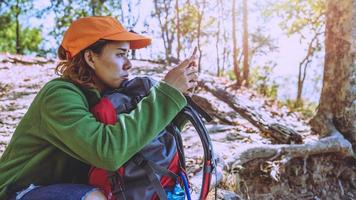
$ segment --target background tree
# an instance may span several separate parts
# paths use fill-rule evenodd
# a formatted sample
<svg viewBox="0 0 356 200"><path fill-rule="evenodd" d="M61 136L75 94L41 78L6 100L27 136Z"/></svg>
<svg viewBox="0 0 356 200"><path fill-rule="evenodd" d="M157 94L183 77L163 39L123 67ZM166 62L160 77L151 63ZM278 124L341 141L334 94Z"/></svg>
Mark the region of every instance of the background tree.
<svg viewBox="0 0 356 200"><path fill-rule="evenodd" d="M220 56L220 45L219 45L221 42L220 34L222 26L221 25L222 21L222 17L223 13L222 12L223 8L223 4L222 0L216 0L216 6L218 10L217 24L216 41L215 45L216 51L216 66L217 70L216 72L216 76L221 76Z"/></svg>
<svg viewBox="0 0 356 200"><path fill-rule="evenodd" d="M243 10L242 8L243 16L243 45L242 49L243 57L243 79L242 77L245 86L248 87L249 85L249 44L248 25L248 9L247 0L243 0Z"/></svg>
<svg viewBox="0 0 356 200"><path fill-rule="evenodd" d="M56 25L51 34L54 36L58 43L60 43L62 36L64 32L75 19L92 15L97 16L111 16L119 18L121 11L121 1L109 0L105 1L95 0L88 1L74 0L63 1L59 0L51 0L51 5L43 10L50 12L54 11L55 17L55 21Z"/></svg>
<svg viewBox="0 0 356 200"><path fill-rule="evenodd" d="M127 28L130 32L137 33L138 33L135 28L138 23L140 19L140 13L142 12L138 12L138 9L137 9L141 3L141 0L127 0L127 2L125 2L121 1L122 5L120 6L121 8L121 23L123 23L126 29ZM136 59L136 50L132 49L131 52L131 57L132 59ZM126 9L124 7L124 2L127 6L127 13L123 11Z"/></svg>
<svg viewBox="0 0 356 200"><path fill-rule="evenodd" d="M156 16L159 22L159 24L161 32L161 37L163 40L163 42L165 50L165 59L168 64L172 63L170 58L172 55L172 46L174 39L175 31L173 23L174 24L175 17L170 13L174 13L173 10L174 9L172 0L154 0L154 11L153 16Z"/></svg>
<svg viewBox="0 0 356 200"><path fill-rule="evenodd" d="M193 3L183 5L179 12L180 12L180 31L182 51L185 55L185 56L189 56L192 52L192 51L195 46L200 47L199 55L201 59L204 57L203 49L208 42L212 37L216 31L216 29L214 26L216 19L215 17L210 15L206 15L206 10L214 8L214 4L209 7L208 6L207 2L205 0L201 1L197 1Z"/></svg>
<svg viewBox="0 0 356 200"><path fill-rule="evenodd" d="M216 76L224 76L225 71L228 67L229 63L232 59L230 59L231 47L232 47L231 42L231 25L227 22L231 20L231 16L232 12L231 9L231 5L230 1L216 0L216 4L212 4L215 9L211 12L214 12L216 17L215 19L216 23L215 28L215 32L210 35L215 35L216 63Z"/></svg>
<svg viewBox="0 0 356 200"><path fill-rule="evenodd" d="M198 71L201 72L201 62L203 54L202 49L201 39L202 35L202 31L203 25L202 26L205 11L206 5L206 1L204 0L200 1L202 2L196 1L196 3L198 6L199 11L198 14L198 18L197 25L198 23L197 36L197 46L199 54L198 61Z"/></svg>
<svg viewBox="0 0 356 200"><path fill-rule="evenodd" d="M40 52L39 44L42 40L40 28L23 27L20 21L20 17L25 16L25 15L30 16L30 12L33 8L33 2L26 0L13 0L11 1L5 1L1 3L0 8L1 8L0 13L0 51L5 51L11 53L23 54L25 53Z"/></svg>
<svg viewBox="0 0 356 200"><path fill-rule="evenodd" d="M175 4L176 16L176 22L177 38L177 59L180 60L181 43L180 42L180 15L179 8L180 10L179 1L180 0L176 0Z"/></svg>
<svg viewBox="0 0 356 200"><path fill-rule="evenodd" d="M232 53L233 53L232 57L233 63L233 68L236 79L236 86L239 87L241 86L241 81L240 70L237 58L238 53L236 29L236 0L232 0L232 36L233 48Z"/></svg>
<svg viewBox="0 0 356 200"><path fill-rule="evenodd" d="M323 49L323 45L321 42L323 38L325 27L325 10L326 0L317 0L313 1L303 0L304 1L296 0L279 0L266 10L265 14L270 15L276 15L283 19L280 23L280 27L285 31L287 35L298 35L301 42L306 42L306 53L304 58L300 62L298 67L297 88L297 92L295 100L295 107L300 107L304 104L302 100L303 88L307 74L307 70L311 63L315 55Z"/></svg>
<svg viewBox="0 0 356 200"><path fill-rule="evenodd" d="M127 0L126 2L122 1L121 5L118 5L118 7L121 7L121 13L120 13L122 21L121 19L121 21L125 26L128 30L132 30L135 31L135 27L136 27L139 21L140 17L140 12L138 12L138 9L137 9L141 3L141 0ZM125 4L127 7L127 12L128 13L124 12L125 8Z"/></svg>

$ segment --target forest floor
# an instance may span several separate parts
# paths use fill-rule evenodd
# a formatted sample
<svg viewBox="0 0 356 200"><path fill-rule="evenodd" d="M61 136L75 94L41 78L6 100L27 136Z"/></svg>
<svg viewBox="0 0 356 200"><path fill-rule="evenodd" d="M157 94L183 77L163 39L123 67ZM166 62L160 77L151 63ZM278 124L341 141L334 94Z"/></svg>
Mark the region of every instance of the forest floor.
<svg viewBox="0 0 356 200"><path fill-rule="evenodd" d="M318 159L322 162L331 163L332 168L336 166L335 157L339 164L345 162L338 160L337 155L330 154L324 157L314 158L310 161L294 160L289 166L300 166L304 173L299 175L293 171L294 177L290 174L279 182L273 180L261 172L251 175L261 177L258 179L244 180L244 188L241 188L238 173L233 173L231 169L224 168L222 181L218 187L218 199L239 199L235 193L239 194L242 199L356 199L356 185L346 184L332 174L325 176L330 172L313 168L312 163L305 168L305 162L311 163ZM0 54L0 157L6 148L17 125L27 110L37 93L45 83L58 76L53 72L57 61L39 58ZM265 134L239 115L235 115L238 124L233 126L221 124L217 119L207 125L216 155L224 162L230 162L235 156L247 144L263 145L277 143L271 137ZM317 141L319 137L311 132L306 120L299 113L291 112L285 107L279 107L276 101L262 97L252 91L243 89L238 91L233 91L239 98L243 99L256 109L268 114L273 119L291 128L301 135L304 142ZM182 134L185 151L187 157L188 175L193 176L201 170L203 152L198 135L194 132L192 126L188 125ZM133 76L149 76L160 80L167 69L161 65L140 61L133 61L133 67L132 72ZM197 91L212 103L229 113L233 112L228 106L203 90ZM348 161L345 165L350 169L352 177L356 174L355 164ZM252 187L259 184L265 184L262 188L271 185L268 191L258 190ZM228 80L217 78L217 83L223 85L230 84ZM192 189L198 192L199 184L194 183ZM214 199L214 192L210 193L209 199ZM325 185L330 179L331 183L326 187ZM312 178L316 175L320 176L316 183L317 178ZM243 178L247 177L246 173Z"/></svg>

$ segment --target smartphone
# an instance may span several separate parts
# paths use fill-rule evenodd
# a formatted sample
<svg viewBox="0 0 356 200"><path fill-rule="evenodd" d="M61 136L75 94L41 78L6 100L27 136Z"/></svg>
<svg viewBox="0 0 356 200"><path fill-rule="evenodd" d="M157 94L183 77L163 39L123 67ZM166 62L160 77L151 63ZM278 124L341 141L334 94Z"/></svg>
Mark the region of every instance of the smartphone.
<svg viewBox="0 0 356 200"><path fill-rule="evenodd" d="M187 95L191 97L194 95L195 91L196 88L194 87L189 89L190 91L191 92ZM190 58L192 58L196 55L197 51L198 50L196 46L195 47L192 54ZM191 67L192 67L192 63L190 63L188 67L188 68Z"/></svg>
<svg viewBox="0 0 356 200"><path fill-rule="evenodd" d="M196 55L197 51L197 47L195 47L191 56L191 58Z"/></svg>
<svg viewBox="0 0 356 200"><path fill-rule="evenodd" d="M197 51L197 47L195 47L192 54L190 58L192 58L196 55ZM191 65L190 63L188 67L191 67L192 63Z"/></svg>

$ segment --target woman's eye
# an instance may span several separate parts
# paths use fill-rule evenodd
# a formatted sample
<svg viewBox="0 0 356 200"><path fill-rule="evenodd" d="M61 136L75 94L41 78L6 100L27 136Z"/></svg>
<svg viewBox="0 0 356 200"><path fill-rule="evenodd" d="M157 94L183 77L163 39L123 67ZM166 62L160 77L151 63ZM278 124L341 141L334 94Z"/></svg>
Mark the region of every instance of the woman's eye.
<svg viewBox="0 0 356 200"><path fill-rule="evenodd" d="M123 57L127 55L124 53L120 53L116 55L119 57Z"/></svg>

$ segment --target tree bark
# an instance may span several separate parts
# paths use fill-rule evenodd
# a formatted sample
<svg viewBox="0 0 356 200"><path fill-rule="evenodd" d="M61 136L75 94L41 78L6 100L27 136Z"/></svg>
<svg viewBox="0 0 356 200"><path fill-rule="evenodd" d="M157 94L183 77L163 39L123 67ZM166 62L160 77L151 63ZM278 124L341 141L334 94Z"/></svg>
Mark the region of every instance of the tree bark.
<svg viewBox="0 0 356 200"><path fill-rule="evenodd" d="M223 37L224 43L223 51L222 56L221 74L224 74L225 70L225 65L227 62L227 58L230 56L229 53L230 52L227 47L228 41L227 31L224 27L222 37Z"/></svg>
<svg viewBox="0 0 356 200"><path fill-rule="evenodd" d="M20 30L19 17L20 13L19 0L16 0L16 11L15 15L16 21L16 52L17 54L21 54L22 53L20 41Z"/></svg>
<svg viewBox="0 0 356 200"><path fill-rule="evenodd" d="M176 14L176 21L177 37L177 59L180 60L181 42L180 44L180 24L179 9L179 4L178 0L176 0L176 6L175 4Z"/></svg>
<svg viewBox="0 0 356 200"><path fill-rule="evenodd" d="M91 6L92 12L92 16L95 16L97 14L95 13L96 7L96 2L97 4L96 0L91 0Z"/></svg>
<svg viewBox="0 0 356 200"><path fill-rule="evenodd" d="M199 106L211 116L214 118L220 119L219 120L220 122L218 123L229 125L235 125L235 126L239 124L237 120L234 120L234 116L231 116L231 113L224 112L223 110L219 110L211 101L209 98L205 98L199 95L196 94L192 96L192 98Z"/></svg>
<svg viewBox="0 0 356 200"><path fill-rule="evenodd" d="M354 152L356 149L356 65L356 56L355 52L356 48L356 0L334 1L329 0L327 4L326 38L325 43L326 54L325 57L323 84L318 112L310 122L313 131L320 133L323 136L329 135L331 131L335 129L339 131L345 138L351 142Z"/></svg>
<svg viewBox="0 0 356 200"><path fill-rule="evenodd" d="M220 66L220 54L219 49L220 37L220 33L222 17L222 12L221 10L222 4L221 0L217 0L218 12L219 13L217 19L218 24L217 24L216 41L215 48L216 46L216 61L217 71L216 76L220 77L221 76L220 71L221 73Z"/></svg>
<svg viewBox="0 0 356 200"><path fill-rule="evenodd" d="M245 86L248 87L249 85L249 51L248 32L248 9L247 0L243 0L243 81Z"/></svg>
<svg viewBox="0 0 356 200"><path fill-rule="evenodd" d="M198 16L198 27L197 40L197 44L199 53L198 64L198 71L200 74L201 70L201 63L202 55L201 40L202 24L204 14L205 10L206 1L204 0L203 0L201 10Z"/></svg>
<svg viewBox="0 0 356 200"><path fill-rule="evenodd" d="M123 4L121 4L121 9L120 7L121 14L120 12L121 17L120 15L121 19L122 24L123 23L125 19L124 11Z"/></svg>
<svg viewBox="0 0 356 200"><path fill-rule="evenodd" d="M237 60L237 53L238 55L237 48L236 30L236 0L232 0L232 30L233 48L233 64L234 72L236 79L236 86L239 87L241 86L241 82L240 71L239 66Z"/></svg>

